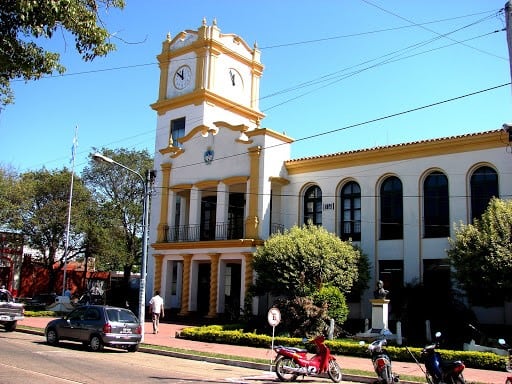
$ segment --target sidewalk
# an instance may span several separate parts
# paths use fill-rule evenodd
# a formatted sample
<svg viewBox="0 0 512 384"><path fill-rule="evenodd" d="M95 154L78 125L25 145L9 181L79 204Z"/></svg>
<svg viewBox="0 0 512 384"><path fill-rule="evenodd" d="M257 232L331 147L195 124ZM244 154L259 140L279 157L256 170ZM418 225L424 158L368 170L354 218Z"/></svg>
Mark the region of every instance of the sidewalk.
<svg viewBox="0 0 512 384"><path fill-rule="evenodd" d="M270 361L275 357L275 353L269 349L229 345L227 344L207 343L176 338L176 334L180 332L186 325L163 323L160 324L160 330L158 334L152 334L152 322L146 322L145 327L144 344L167 346L179 349L186 350L212 353L233 356L242 356L261 359ZM491 371L466 368L464 371L464 376L467 383L504 384L508 375L511 375L506 372ZM368 371L369 382L373 382L375 378L372 365L370 358L360 358L341 355L336 355L337 358L343 371L349 369L364 371ZM421 378L425 377L420 367L414 363L393 361L393 371L401 376L406 375ZM18 322L18 326L25 326L43 329L51 318L27 317L23 320ZM358 381L366 381L364 376L355 377L344 373L344 380L350 380L351 377ZM265 368L270 370L270 365ZM404 384L408 382L400 381Z"/></svg>

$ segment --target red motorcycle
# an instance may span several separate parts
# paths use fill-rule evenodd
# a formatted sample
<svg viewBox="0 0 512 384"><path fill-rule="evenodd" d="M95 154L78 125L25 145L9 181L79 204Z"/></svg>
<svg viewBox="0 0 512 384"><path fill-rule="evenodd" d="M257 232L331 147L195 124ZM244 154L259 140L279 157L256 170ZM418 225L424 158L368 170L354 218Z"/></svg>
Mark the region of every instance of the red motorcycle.
<svg viewBox="0 0 512 384"><path fill-rule="evenodd" d="M374 341L368 345L368 352L370 353L375 372L378 376L378 380L373 383L375 384L390 384L399 382L399 375L394 374L392 371L392 367L391 358L386 349L387 341L384 337L384 339L378 339ZM364 345L366 343L364 341L360 341L360 345Z"/></svg>
<svg viewBox="0 0 512 384"><path fill-rule="evenodd" d="M342 372L334 356L331 355L330 350L324 343L325 336L319 336L309 341L316 345L316 354L308 359L308 350L294 347L280 346L275 346L274 350L277 354L275 362L275 370L278 378L282 381L295 381L298 376L322 376L326 373L333 382L338 383L342 381ZM304 342L309 342L306 338Z"/></svg>

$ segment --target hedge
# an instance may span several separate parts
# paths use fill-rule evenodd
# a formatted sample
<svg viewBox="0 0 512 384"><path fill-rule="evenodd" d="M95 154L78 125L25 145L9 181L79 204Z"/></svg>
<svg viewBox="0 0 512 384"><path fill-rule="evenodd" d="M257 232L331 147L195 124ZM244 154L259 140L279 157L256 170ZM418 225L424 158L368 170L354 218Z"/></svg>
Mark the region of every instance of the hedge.
<svg viewBox="0 0 512 384"><path fill-rule="evenodd" d="M227 329L220 325L210 325L212 326L190 327L184 328L180 333L178 337L190 340L264 348L270 348L272 344L272 337L268 335L249 332L244 332L243 329ZM458 351L438 349L438 351L444 360L462 360L467 367L479 369L499 371L504 371L507 361L507 357L488 352L464 351ZM358 342L350 340L326 340L325 344L330 348L333 354L360 357L366 357L368 356L366 347L362 347ZM392 360L408 362L415 362L411 352L417 360L421 362L421 352L422 348L412 347L387 346L387 350ZM283 345L306 348L312 353L314 347L308 344L304 345L301 338L295 338L278 336L274 338L274 346Z"/></svg>

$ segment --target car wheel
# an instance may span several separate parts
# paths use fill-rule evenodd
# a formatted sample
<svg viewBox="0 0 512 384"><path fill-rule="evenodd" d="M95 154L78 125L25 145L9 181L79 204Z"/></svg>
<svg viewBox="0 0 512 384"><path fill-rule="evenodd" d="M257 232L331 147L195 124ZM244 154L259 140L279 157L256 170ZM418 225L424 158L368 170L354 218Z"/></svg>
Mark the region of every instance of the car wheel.
<svg viewBox="0 0 512 384"><path fill-rule="evenodd" d="M17 322L18 321L14 321L5 324L5 328L6 332L12 332L16 330Z"/></svg>
<svg viewBox="0 0 512 384"><path fill-rule="evenodd" d="M90 346L91 351L96 352L103 350L104 345L101 339L98 335L93 335L90 340L89 346Z"/></svg>
<svg viewBox="0 0 512 384"><path fill-rule="evenodd" d="M137 345L132 345L128 346L127 350L130 352L137 352L139 348L139 344L135 344Z"/></svg>
<svg viewBox="0 0 512 384"><path fill-rule="evenodd" d="M57 332L56 331L54 328L51 328L47 330L46 334L46 338L47 344L52 345L57 345L59 341Z"/></svg>

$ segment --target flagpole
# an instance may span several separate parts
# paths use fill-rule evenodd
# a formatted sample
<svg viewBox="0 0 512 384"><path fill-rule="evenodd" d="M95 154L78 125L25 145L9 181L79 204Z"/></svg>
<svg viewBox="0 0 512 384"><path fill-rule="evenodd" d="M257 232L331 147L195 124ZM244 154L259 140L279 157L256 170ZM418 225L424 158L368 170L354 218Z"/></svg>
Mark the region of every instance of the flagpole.
<svg viewBox="0 0 512 384"><path fill-rule="evenodd" d="M75 158L77 142L77 133L78 127L75 127L75 133L73 141L72 151L71 166L71 178L69 198L67 219L66 236L64 255L64 264L63 279L62 296L65 296L66 287L67 271L67 261L69 242L70 226L71 214L72 200L73 194L74 174Z"/></svg>

